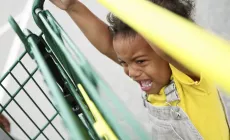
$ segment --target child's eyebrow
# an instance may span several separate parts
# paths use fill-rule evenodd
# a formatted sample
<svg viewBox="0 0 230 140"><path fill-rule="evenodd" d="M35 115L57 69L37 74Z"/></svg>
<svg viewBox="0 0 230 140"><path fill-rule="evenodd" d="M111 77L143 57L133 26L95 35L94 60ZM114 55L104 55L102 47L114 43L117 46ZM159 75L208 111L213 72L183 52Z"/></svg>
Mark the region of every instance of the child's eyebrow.
<svg viewBox="0 0 230 140"><path fill-rule="evenodd" d="M134 56L132 59L132 60L136 60L137 58L146 57L146 55L136 55L138 56Z"/></svg>

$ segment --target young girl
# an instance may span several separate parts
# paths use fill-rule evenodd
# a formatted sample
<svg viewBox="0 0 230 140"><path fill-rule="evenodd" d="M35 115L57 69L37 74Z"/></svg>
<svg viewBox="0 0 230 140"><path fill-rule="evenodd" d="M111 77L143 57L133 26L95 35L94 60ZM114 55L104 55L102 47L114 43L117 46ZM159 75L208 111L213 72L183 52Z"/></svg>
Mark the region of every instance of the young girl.
<svg viewBox="0 0 230 140"><path fill-rule="evenodd" d="M152 131L153 139L166 140L199 140L203 139L212 140L229 140L229 130L225 115L224 109L217 90L214 85L205 79L202 75L195 75L181 65L176 61L168 56L157 47L153 42L149 42L144 38L114 15L110 13L107 17L110 26L108 26L99 19L80 2L77 0L50 0L59 8L66 11L75 22L89 40L100 52L113 60L122 66L125 72L129 77L138 82L142 90L146 92L144 96L144 105L148 108L150 120L150 124L152 127ZM191 21L191 13L193 6L192 2L185 0L149 0Z"/></svg>

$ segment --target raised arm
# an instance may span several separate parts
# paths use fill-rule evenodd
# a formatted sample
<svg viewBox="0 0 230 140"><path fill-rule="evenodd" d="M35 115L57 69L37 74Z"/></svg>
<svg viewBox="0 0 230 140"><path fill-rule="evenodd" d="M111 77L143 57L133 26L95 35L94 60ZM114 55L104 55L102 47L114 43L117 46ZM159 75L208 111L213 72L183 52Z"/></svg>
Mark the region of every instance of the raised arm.
<svg viewBox="0 0 230 140"><path fill-rule="evenodd" d="M117 62L116 54L115 53L113 47L112 41L112 37L109 31L108 25L107 25L97 17L83 4L80 1L76 0L49 0L53 3L58 7L63 10L65 10L77 25L87 38L92 44L92 45L96 47L96 49L100 51L100 52L116 62Z"/></svg>

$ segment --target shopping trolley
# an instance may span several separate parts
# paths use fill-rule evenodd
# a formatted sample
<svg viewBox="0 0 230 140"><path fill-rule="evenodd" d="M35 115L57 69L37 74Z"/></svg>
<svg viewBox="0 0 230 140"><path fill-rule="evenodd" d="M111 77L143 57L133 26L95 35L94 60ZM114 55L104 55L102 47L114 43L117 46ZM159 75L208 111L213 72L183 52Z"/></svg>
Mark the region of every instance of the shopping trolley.
<svg viewBox="0 0 230 140"><path fill-rule="evenodd" d="M45 0L35 0L32 10L32 14L35 22L41 31L41 34L37 35L27 29L23 32L12 17L9 18L9 22L23 43L25 48L25 50L18 59L8 71L0 80L0 86L5 92L9 98L4 104L0 104L0 111L10 118L25 136L25 139L35 140L36 139L55 139L50 137L51 134L45 133L45 130L49 127L53 129L59 139L67 139L55 125L54 120L58 117L62 118L63 123L67 129L70 139L77 140L83 140L94 139L92 140L107 139L111 140L122 139L126 140L133 139L137 139L146 140L150 138L141 125L106 84L95 71L58 23L49 11L44 9L43 7ZM33 105L44 118L46 121L45 125L38 124L24 108L22 104L16 98L21 94L31 101ZM24 128L18 119L9 112L8 109L11 104L15 104L27 118L29 122L33 124L37 132L31 136ZM49 117L35 100L36 97L42 95L44 97L44 101L48 102L55 112L55 113ZM3 83L5 79L10 76L19 87L15 92L11 93ZM19 81L17 78L17 73L12 72L19 65L28 76L24 81ZM41 95L37 94L32 96L32 92L28 92L25 86L30 81L32 81L36 87L36 91ZM33 70L29 70L27 66L22 60L27 56L36 63ZM47 88L47 93L34 76L36 73L40 73ZM16 139L11 134L2 129L7 134L10 139Z"/></svg>

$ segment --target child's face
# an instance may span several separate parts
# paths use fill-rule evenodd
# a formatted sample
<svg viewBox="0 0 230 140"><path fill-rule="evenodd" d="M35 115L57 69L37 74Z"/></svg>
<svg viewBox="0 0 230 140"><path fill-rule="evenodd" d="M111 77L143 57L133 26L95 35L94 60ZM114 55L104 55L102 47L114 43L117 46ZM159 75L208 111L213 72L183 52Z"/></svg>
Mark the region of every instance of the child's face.
<svg viewBox="0 0 230 140"><path fill-rule="evenodd" d="M166 85L169 81L171 75L171 71L169 67L169 64L156 54L148 43L141 36L137 35L136 37L127 37L123 38L119 36L114 39L113 42L114 49L117 55L118 59L118 60L124 69L125 73L134 80L140 84L142 90L148 93L149 94L154 94L159 93L162 87Z"/></svg>

